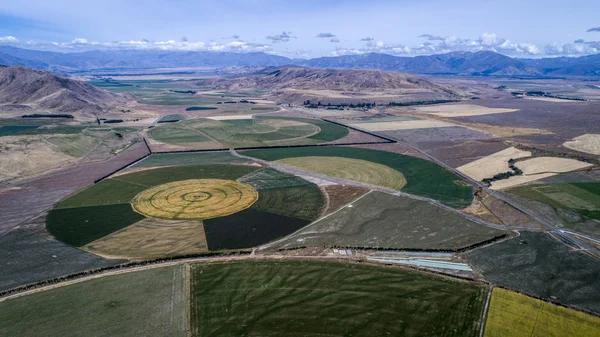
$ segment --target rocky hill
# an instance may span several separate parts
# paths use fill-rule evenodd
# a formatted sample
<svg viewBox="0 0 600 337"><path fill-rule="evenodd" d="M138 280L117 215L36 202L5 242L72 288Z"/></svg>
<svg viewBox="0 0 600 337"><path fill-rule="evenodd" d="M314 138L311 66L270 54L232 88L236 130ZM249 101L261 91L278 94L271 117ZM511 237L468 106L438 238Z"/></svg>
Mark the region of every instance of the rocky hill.
<svg viewBox="0 0 600 337"><path fill-rule="evenodd" d="M116 94L100 89L81 81L60 77L48 72L34 70L18 66L13 67L0 67L0 111L8 111L12 109L23 111L32 110L48 112L82 113L88 115L100 115L120 105L124 105L132 98L128 95Z"/></svg>

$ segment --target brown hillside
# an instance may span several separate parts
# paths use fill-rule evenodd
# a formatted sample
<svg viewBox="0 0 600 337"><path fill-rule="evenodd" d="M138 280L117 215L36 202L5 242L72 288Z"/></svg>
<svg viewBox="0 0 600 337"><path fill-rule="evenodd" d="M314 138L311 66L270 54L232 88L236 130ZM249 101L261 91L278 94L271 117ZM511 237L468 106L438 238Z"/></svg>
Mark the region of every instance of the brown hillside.
<svg viewBox="0 0 600 337"><path fill-rule="evenodd" d="M15 67L0 67L0 111L12 110L12 107L24 110L35 110L53 112L80 113L88 115L101 115L120 105L126 104L131 98L127 95L115 94L80 81L60 77L48 72L39 71L17 66Z"/></svg>

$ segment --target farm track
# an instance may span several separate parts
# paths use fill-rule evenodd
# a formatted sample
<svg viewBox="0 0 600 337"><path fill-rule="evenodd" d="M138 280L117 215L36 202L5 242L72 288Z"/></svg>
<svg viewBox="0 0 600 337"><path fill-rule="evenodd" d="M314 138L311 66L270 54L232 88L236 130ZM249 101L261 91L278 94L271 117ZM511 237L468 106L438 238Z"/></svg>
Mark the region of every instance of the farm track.
<svg viewBox="0 0 600 337"><path fill-rule="evenodd" d="M286 165L271 162L255 158L242 155L234 150L230 150L231 154L237 157L252 160L286 173L303 176L308 176L314 178L332 182L337 184L354 186L382 192L398 196L406 197L416 200L424 201L450 212L457 214L474 222L496 229L506 231L512 229L504 226L487 222L472 215L464 213L435 200L387 188L383 187L370 185L345 179L328 176Z"/></svg>

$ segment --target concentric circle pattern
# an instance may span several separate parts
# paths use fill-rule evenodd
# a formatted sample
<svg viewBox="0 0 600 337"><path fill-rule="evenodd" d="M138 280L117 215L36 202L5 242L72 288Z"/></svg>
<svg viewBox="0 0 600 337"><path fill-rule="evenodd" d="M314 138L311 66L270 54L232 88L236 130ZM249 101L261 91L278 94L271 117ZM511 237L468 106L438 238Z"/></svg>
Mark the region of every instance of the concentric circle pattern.
<svg viewBox="0 0 600 337"><path fill-rule="evenodd" d="M152 187L139 193L132 201L132 205L135 211L145 216L164 219L207 219L229 215L250 207L258 198L258 193L249 185L232 180L210 179L195 179L168 183Z"/></svg>

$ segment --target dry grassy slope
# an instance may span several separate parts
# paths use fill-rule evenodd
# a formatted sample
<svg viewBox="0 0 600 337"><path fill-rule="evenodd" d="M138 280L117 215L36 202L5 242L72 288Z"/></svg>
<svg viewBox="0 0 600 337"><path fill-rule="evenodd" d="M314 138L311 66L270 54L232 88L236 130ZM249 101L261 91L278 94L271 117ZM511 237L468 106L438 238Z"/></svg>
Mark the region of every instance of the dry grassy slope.
<svg viewBox="0 0 600 337"><path fill-rule="evenodd" d="M0 105L28 105L35 109L54 112L81 113L96 115L102 114L115 107L126 103L130 100L130 96L112 93L95 87L84 82L60 77L48 72L39 71L17 66L18 67L0 67Z"/></svg>
<svg viewBox="0 0 600 337"><path fill-rule="evenodd" d="M414 90L437 93L442 98L460 98L462 94L455 90L412 75L395 72L386 72L377 70L333 69L319 69L296 67L269 67L255 73L232 78L213 81L209 83L219 88L233 91L246 88L269 90L299 89L314 90L361 91L376 92Z"/></svg>

